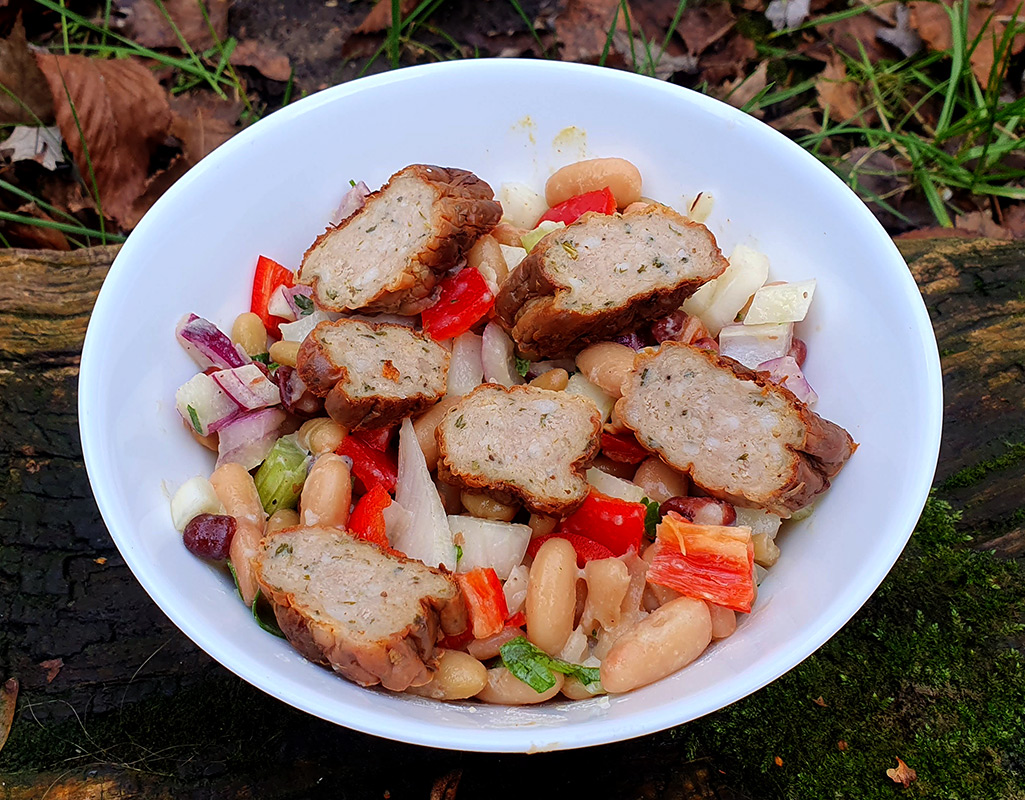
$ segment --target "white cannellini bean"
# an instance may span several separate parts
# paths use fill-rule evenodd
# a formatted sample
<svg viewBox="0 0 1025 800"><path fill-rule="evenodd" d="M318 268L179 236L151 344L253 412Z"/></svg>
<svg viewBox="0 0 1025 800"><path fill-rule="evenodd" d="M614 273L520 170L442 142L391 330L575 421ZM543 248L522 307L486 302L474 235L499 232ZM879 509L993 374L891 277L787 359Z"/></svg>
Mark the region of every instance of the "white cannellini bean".
<svg viewBox="0 0 1025 800"><path fill-rule="evenodd" d="M310 527L315 526L334 527L344 529L348 519L351 502L352 491L350 470L344 458L331 452L318 457L307 477L300 498L300 524Z"/></svg>
<svg viewBox="0 0 1025 800"><path fill-rule="evenodd" d="M517 678L504 667L499 667L488 670L487 685L476 695L478 699L491 704L514 705L534 704L544 702L558 694L564 683L564 676L559 673L553 673L556 681L555 685L543 693L538 693L526 683Z"/></svg>
<svg viewBox="0 0 1025 800"><path fill-rule="evenodd" d="M686 597L680 597L658 608L617 640L603 661L600 669L602 686L610 693L627 692L661 679L677 671L697 658L711 642L712 625L708 604L702 600Z"/></svg>
<svg viewBox="0 0 1025 800"><path fill-rule="evenodd" d="M415 695L446 701L467 699L476 695L486 686L488 678L487 670L482 663L472 656L457 650L445 650L440 653L437 668L428 683L418 687L410 687L405 691Z"/></svg>
<svg viewBox="0 0 1025 800"><path fill-rule="evenodd" d="M635 351L624 345L613 342L600 342L587 347L576 356L576 364L586 377L611 397L618 398L622 396L622 385L633 369L634 360L636 355Z"/></svg>
<svg viewBox="0 0 1025 800"><path fill-rule="evenodd" d="M559 653L572 632L576 602L576 583L578 574L575 549L566 539L554 538L545 542L537 552L530 571L526 601L526 609L528 638L538 647L552 655Z"/></svg>
<svg viewBox="0 0 1025 800"><path fill-rule="evenodd" d="M732 610L716 604L708 603L710 614L712 627L711 632L712 639L720 639L728 637L734 633L737 627L737 622L736 613Z"/></svg>
<svg viewBox="0 0 1025 800"><path fill-rule="evenodd" d="M587 598L581 621L581 625L589 625L595 622L605 629L613 628L622 622L622 606L630 581L630 575L625 563L616 557L607 559L592 560L585 564L583 571L587 589Z"/></svg>
<svg viewBox="0 0 1025 800"><path fill-rule="evenodd" d="M229 461L216 469L209 479L214 490L225 509L227 514L234 517L240 522L244 520L250 522L262 533L265 527L266 518L261 501L252 476L242 465Z"/></svg>
<svg viewBox="0 0 1025 800"><path fill-rule="evenodd" d="M653 456L644 460L638 467L632 481L643 488L647 497L661 503L673 497L686 495L689 489L689 482L686 476L670 467L657 456Z"/></svg>
<svg viewBox="0 0 1025 800"><path fill-rule="evenodd" d="M642 178L637 167L627 160L620 158L598 158L573 163L559 169L548 180L545 187L545 198L550 208L574 196L608 187L611 191L619 208L623 208L641 199Z"/></svg>
<svg viewBox="0 0 1025 800"><path fill-rule="evenodd" d="M260 541L263 536L263 531L247 519L237 519L236 530L231 542L229 550L229 557L238 585L239 591L245 604L251 607L259 588L253 564L258 551Z"/></svg>

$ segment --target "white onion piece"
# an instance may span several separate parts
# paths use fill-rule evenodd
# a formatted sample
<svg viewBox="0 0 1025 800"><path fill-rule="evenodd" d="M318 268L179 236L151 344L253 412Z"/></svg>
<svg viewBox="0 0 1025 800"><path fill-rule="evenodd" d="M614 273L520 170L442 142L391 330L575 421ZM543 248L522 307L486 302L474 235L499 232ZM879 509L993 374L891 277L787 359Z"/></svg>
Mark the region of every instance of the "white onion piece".
<svg viewBox="0 0 1025 800"><path fill-rule="evenodd" d="M202 370L210 367L227 368L242 366L251 362L250 358L241 347L234 344L229 337L209 321L194 314L186 314L176 326L176 336L179 342Z"/></svg>
<svg viewBox="0 0 1025 800"><path fill-rule="evenodd" d="M813 390L793 356L782 356L763 362L757 367L758 371L769 372L770 380L788 389L800 400L808 405L813 405L818 399L817 393Z"/></svg>
<svg viewBox="0 0 1025 800"><path fill-rule="evenodd" d="M411 421L406 417L400 428L398 454L398 477L396 486L395 501L409 512L411 517L407 526L398 530L395 538L389 537L391 544L409 557L417 559L430 566L443 566L450 570L456 570L456 552L452 534L439 494L428 469Z"/></svg>
<svg viewBox="0 0 1025 800"><path fill-rule="evenodd" d="M278 437L279 429L286 417L285 412L278 408L268 408L245 413L235 418L219 430L217 467L225 463L239 463L245 470L250 470L262 463L272 448Z"/></svg>
<svg viewBox="0 0 1025 800"><path fill-rule="evenodd" d="M352 186L342 198L338 207L332 216L331 221L331 225L336 225L361 209L365 203L365 199L371 193L368 187L362 180Z"/></svg>
<svg viewBox="0 0 1025 800"><path fill-rule="evenodd" d="M750 369L758 368L763 362L784 357L789 351L792 343L793 323L755 325L735 324L724 326L719 333L719 351L721 355L734 359Z"/></svg>
<svg viewBox="0 0 1025 800"><path fill-rule="evenodd" d="M509 614L513 615L523 609L528 589L529 579L529 569L526 565L520 564L512 569L503 586L503 592L505 596Z"/></svg>
<svg viewBox="0 0 1025 800"><path fill-rule="evenodd" d="M334 319L326 313L318 309L307 315L300 318L294 322L282 324L280 327L281 337L282 341L293 341L302 342L309 334L318 323Z"/></svg>
<svg viewBox="0 0 1025 800"><path fill-rule="evenodd" d="M496 322L490 321L483 331L481 357L484 377L486 381L500 384L507 387L524 383L523 379L516 370L514 350L514 343L500 326Z"/></svg>
<svg viewBox="0 0 1025 800"><path fill-rule="evenodd" d="M815 279L796 282L763 286L755 292L751 305L744 317L745 324L798 322L804 320L813 298L816 285Z"/></svg>
<svg viewBox="0 0 1025 800"><path fill-rule="evenodd" d="M183 531L190 521L200 514L226 514L225 510L208 479L202 476L196 476L184 482L171 499L170 508L173 523L176 530Z"/></svg>
<svg viewBox="0 0 1025 800"><path fill-rule="evenodd" d="M176 409L186 423L195 429L198 434L204 436L217 431L241 413L240 406L229 396L225 393L212 377L204 373L198 373L176 391L175 397Z"/></svg>
<svg viewBox="0 0 1025 800"><path fill-rule="evenodd" d="M460 396L465 395L481 384L483 377L482 350L482 337L468 331L453 339L450 363L447 378L447 394Z"/></svg>
<svg viewBox="0 0 1025 800"><path fill-rule="evenodd" d="M385 523L386 535L390 543L394 544L395 541L405 536L408 529L412 521L412 516L409 511L393 500L382 512Z"/></svg>
<svg viewBox="0 0 1025 800"><path fill-rule="evenodd" d="M512 182L502 184L499 189L498 198L503 210L503 220L514 226L529 230L535 226L539 218L546 212L548 207L544 196L525 184Z"/></svg>
<svg viewBox="0 0 1025 800"><path fill-rule="evenodd" d="M707 283L683 303L682 308L685 312L701 319L714 337L720 329L733 321L752 295L764 284L768 277L769 261L765 255L745 245L738 245L731 254L728 267L718 278Z"/></svg>
<svg viewBox="0 0 1025 800"><path fill-rule="evenodd" d="M608 420L616 400L587 379L582 373L576 373L570 377L564 393L585 397L593 402L599 410L603 422Z"/></svg>
<svg viewBox="0 0 1025 800"><path fill-rule="evenodd" d="M640 502L646 495L644 489L636 484L619 478L604 472L592 466L586 472L585 476L588 483L598 491L605 495L631 502Z"/></svg>
<svg viewBox="0 0 1025 800"><path fill-rule="evenodd" d="M209 375L223 391L243 409L254 410L278 404L282 401L278 386L254 363L241 367L216 372Z"/></svg>
<svg viewBox="0 0 1025 800"><path fill-rule="evenodd" d="M750 527L752 531L752 535L765 534L771 539L775 538L781 526L782 518L769 512L759 509L742 508L744 507L735 507L736 515L735 525Z"/></svg>
<svg viewBox="0 0 1025 800"><path fill-rule="evenodd" d="M526 525L482 519L470 516L450 515L447 522L455 540L463 550L457 565L457 572L468 572L477 568L493 568L499 579L506 580L514 568L522 562L531 537L531 528Z"/></svg>
<svg viewBox="0 0 1025 800"><path fill-rule="evenodd" d="M508 271L511 273L527 255L527 251L522 247L512 246L500 244L500 248L506 263Z"/></svg>
<svg viewBox="0 0 1025 800"><path fill-rule="evenodd" d="M287 287L281 285L274 290L268 299L267 310L270 315L276 316L286 320L294 321L300 316L289 303L286 295Z"/></svg>

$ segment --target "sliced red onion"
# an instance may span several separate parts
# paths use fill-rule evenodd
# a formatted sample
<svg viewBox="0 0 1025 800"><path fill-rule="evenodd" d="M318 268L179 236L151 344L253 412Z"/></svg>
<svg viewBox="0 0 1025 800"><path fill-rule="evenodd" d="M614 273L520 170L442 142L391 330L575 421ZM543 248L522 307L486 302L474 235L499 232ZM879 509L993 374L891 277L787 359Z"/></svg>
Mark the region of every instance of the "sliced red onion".
<svg viewBox="0 0 1025 800"><path fill-rule="evenodd" d="M281 400L279 389L260 369L255 363L241 367L215 372L211 377L222 390L243 409L254 410L278 404Z"/></svg>
<svg viewBox="0 0 1025 800"><path fill-rule="evenodd" d="M268 300L267 309L269 314L287 320L293 321L298 318L299 314L295 312L286 297L287 287L281 285L274 290Z"/></svg>
<svg viewBox="0 0 1025 800"><path fill-rule="evenodd" d="M484 377L486 381L500 384L507 387L524 383L524 378L516 371L514 348L514 343L500 326L496 322L490 321L485 328L482 337L482 348L481 355Z"/></svg>
<svg viewBox="0 0 1025 800"><path fill-rule="evenodd" d="M199 434L204 436L217 431L240 414L240 407L232 398L225 393L212 377L204 373L200 373L178 388L175 396L176 408L183 420Z"/></svg>
<svg viewBox="0 0 1025 800"><path fill-rule="evenodd" d="M323 411L323 401L313 395L308 389L295 369L287 366L280 366L276 369L274 377L280 392L282 405L290 412L299 416L306 417L316 416Z"/></svg>
<svg viewBox="0 0 1025 800"><path fill-rule="evenodd" d="M790 355L765 361L757 367L757 371L768 372L770 380L788 389L801 401L808 405L814 404L818 398L816 393L809 384L796 360Z"/></svg>
<svg viewBox="0 0 1025 800"><path fill-rule="evenodd" d="M297 319L311 313L315 310L312 304L313 291L312 287L305 285L298 285L291 287L283 287L283 296L289 307L291 312L290 319ZM309 303L304 303L305 308L299 305L296 300L296 296L302 296L308 299Z"/></svg>
<svg viewBox="0 0 1025 800"><path fill-rule="evenodd" d="M179 342L202 370L211 367L220 369L239 367L251 362L250 358L241 347L234 344L229 337L209 321L194 314L187 314L181 319L176 327L176 336Z"/></svg>
<svg viewBox="0 0 1025 800"><path fill-rule="evenodd" d="M248 471L258 466L268 455L278 437L280 427L286 418L285 412L277 407L264 409L245 413L237 417L220 429L218 439L218 458L216 463L218 467L225 463L238 463Z"/></svg>
<svg viewBox="0 0 1025 800"><path fill-rule="evenodd" d="M803 340L795 336L793 337L790 349L787 354L795 359L799 367L803 368L807 355L807 345Z"/></svg>
<svg viewBox="0 0 1025 800"><path fill-rule="evenodd" d="M358 211L364 206L366 198L371 193L368 187L362 180L354 185L349 190L343 197L331 220L331 224L336 225L343 221Z"/></svg>
<svg viewBox="0 0 1025 800"><path fill-rule="evenodd" d="M640 350L647 346L647 345L640 335L635 332L616 337L612 340L615 342L626 346L636 351Z"/></svg>

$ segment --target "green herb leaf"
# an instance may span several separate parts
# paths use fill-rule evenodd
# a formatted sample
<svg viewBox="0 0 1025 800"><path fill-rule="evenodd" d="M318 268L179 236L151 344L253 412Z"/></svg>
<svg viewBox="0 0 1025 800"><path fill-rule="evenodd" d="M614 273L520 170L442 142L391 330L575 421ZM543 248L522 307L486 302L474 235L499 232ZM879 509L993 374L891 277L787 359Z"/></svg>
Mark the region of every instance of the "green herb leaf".
<svg viewBox="0 0 1025 800"><path fill-rule="evenodd" d="M461 429L466 427L465 419L463 415L460 415L453 424L457 429Z"/></svg>
<svg viewBox="0 0 1025 800"><path fill-rule="evenodd" d="M198 434L203 435L202 428L196 410L191 405L187 405L187 410L189 414L192 425Z"/></svg>
<svg viewBox="0 0 1025 800"><path fill-rule="evenodd" d="M646 506L646 512L644 521L645 533L650 539L655 540L656 536L656 529L660 520L659 507L659 503L644 496L641 501Z"/></svg>
<svg viewBox="0 0 1025 800"><path fill-rule="evenodd" d="M598 668L575 665L549 655L528 641L526 637L520 636L499 647L503 665L514 675L540 694L556 686L555 671L576 678L588 688L598 683L600 679L600 672Z"/></svg>
<svg viewBox="0 0 1025 800"><path fill-rule="evenodd" d="M251 608L252 614L257 623L263 630L280 638L284 639L285 637L273 616L269 616L269 620L265 620L261 614L258 605L262 595L261 590L258 589L253 601Z"/></svg>
<svg viewBox="0 0 1025 800"><path fill-rule="evenodd" d="M226 564L228 569L233 579L234 585L238 596L240 600L243 599L242 596L238 580L237 573L231 561L227 559Z"/></svg>
<svg viewBox="0 0 1025 800"><path fill-rule="evenodd" d="M349 179L349 183L350 187L355 188L356 184L356 183L353 179Z"/></svg>
<svg viewBox="0 0 1025 800"><path fill-rule="evenodd" d="M459 544L455 545L456 555L456 560L457 564L462 559L463 555L463 549Z"/></svg>
<svg viewBox="0 0 1025 800"><path fill-rule="evenodd" d="M527 359L516 357L515 360L515 368L518 374L522 377L526 377L532 363Z"/></svg>
<svg viewBox="0 0 1025 800"><path fill-rule="evenodd" d="M259 362L265 365L269 365L271 363L268 351L250 356L252 360Z"/></svg>
<svg viewBox="0 0 1025 800"><path fill-rule="evenodd" d="M296 294L293 298L296 305L301 311L301 316L306 316L313 313L315 309L313 300L311 298L301 294Z"/></svg>

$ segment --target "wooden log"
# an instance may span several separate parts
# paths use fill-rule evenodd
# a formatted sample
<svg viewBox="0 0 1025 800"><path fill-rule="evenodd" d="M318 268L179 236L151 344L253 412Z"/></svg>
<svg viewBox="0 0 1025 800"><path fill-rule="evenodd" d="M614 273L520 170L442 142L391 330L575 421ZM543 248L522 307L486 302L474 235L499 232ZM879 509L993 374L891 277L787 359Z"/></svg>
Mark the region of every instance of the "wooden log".
<svg viewBox="0 0 1025 800"><path fill-rule="evenodd" d="M463 768L460 796L507 796L490 789L485 777L498 770L524 781L520 759L464 756L383 742L314 720L263 695L222 670L171 625L133 579L101 523L82 464L76 417L77 362L90 309L116 248L99 248L71 253L0 251L0 552L0 680L13 675L21 679L20 711L11 741L27 736L41 748L32 771L5 778L0 797L35 797L53 783L61 796L164 797L191 793L202 783L204 797L299 795L320 787L326 796L381 796L382 791L427 798L435 781ZM935 324L942 357L946 403L944 444L937 479L974 525L991 534L975 545L1020 558L1024 552L1021 490L1025 460L1017 445L1025 440L1025 330L1024 326L1025 244L943 240L901 243ZM586 752L537 757L528 763L549 789L565 794L657 798L740 798L716 765L673 751L671 737L663 735ZM117 731L136 731L155 725L180 725L179 747L197 755L166 770L174 755L89 749L100 728L118 742ZM47 738L50 726L77 725L70 717L83 720L78 738L88 762L106 766L67 773L46 761L48 752L66 752ZM198 745L192 734L214 736L218 718L235 716L252 721L231 753ZM357 760L338 758L343 753L360 754Z"/></svg>

